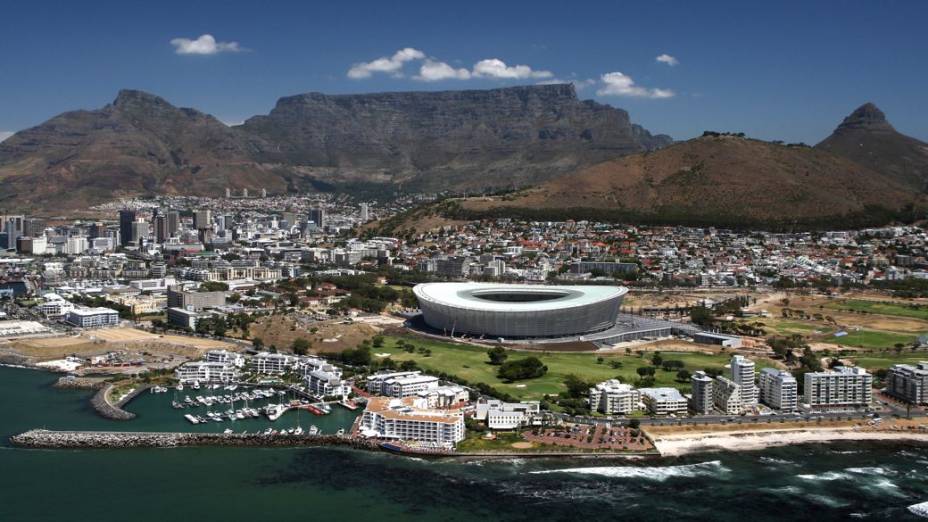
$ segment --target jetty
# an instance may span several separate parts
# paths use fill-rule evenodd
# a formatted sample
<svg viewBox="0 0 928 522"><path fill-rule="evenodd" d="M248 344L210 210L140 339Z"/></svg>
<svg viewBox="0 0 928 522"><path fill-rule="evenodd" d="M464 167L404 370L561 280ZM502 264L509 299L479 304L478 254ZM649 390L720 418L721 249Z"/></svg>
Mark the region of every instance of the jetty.
<svg viewBox="0 0 928 522"><path fill-rule="evenodd" d="M266 435L262 433L201 433L179 432L131 432L109 431L60 431L40 429L34 429L11 437L10 442L15 446L27 448L58 449L77 448L84 449L163 448L215 446L238 447L305 447L338 446L369 450L380 450L379 444L372 440L336 435L305 435L282 434Z"/></svg>

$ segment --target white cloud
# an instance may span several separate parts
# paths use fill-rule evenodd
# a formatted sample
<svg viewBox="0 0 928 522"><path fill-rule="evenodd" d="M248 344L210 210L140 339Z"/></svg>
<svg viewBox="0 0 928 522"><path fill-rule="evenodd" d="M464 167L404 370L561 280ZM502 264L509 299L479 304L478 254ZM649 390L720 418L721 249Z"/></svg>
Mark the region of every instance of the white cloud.
<svg viewBox="0 0 928 522"><path fill-rule="evenodd" d="M530 67L526 65L519 65L509 66L501 60L494 58L481 60L474 65L473 71L473 75L479 77L485 77L501 79L521 79L532 78L539 79L554 77L552 72L545 70L534 70Z"/></svg>
<svg viewBox="0 0 928 522"><path fill-rule="evenodd" d="M430 59L425 61L420 68L419 74L412 78L420 81L439 81L451 79L463 80L467 80L472 77L471 72L465 68L455 68L444 62L436 61Z"/></svg>
<svg viewBox="0 0 928 522"><path fill-rule="evenodd" d="M212 55L224 52L238 52L243 50L237 42L217 42L215 38L209 34L204 34L193 40L186 38L174 38L170 42L175 48L175 53L182 55Z"/></svg>
<svg viewBox="0 0 928 522"><path fill-rule="evenodd" d="M632 78L620 72L611 72L602 75L601 79L603 86L595 93L599 96L615 96L638 97L657 99L670 98L676 94L670 89L647 88L636 85Z"/></svg>
<svg viewBox="0 0 928 522"><path fill-rule="evenodd" d="M381 57L370 62L363 62L354 64L348 71L347 76L353 79L363 79L371 77L373 73L386 73L396 77L401 77L402 73L401 69L406 62L424 59L425 55L422 51L412 48L405 48L399 50L389 57Z"/></svg>
<svg viewBox="0 0 928 522"><path fill-rule="evenodd" d="M656 62L664 63L671 67L679 64L678 59L670 55L665 53L660 55L656 57Z"/></svg>
<svg viewBox="0 0 928 522"><path fill-rule="evenodd" d="M0 142L2 142L13 135L14 133L15 132L7 131L0 131Z"/></svg>

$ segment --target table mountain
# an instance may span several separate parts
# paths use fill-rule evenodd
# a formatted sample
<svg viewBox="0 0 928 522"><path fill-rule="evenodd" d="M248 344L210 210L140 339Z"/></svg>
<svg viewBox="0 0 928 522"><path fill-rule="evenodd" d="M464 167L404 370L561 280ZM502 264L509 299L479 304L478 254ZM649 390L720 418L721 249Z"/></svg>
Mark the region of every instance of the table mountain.
<svg viewBox="0 0 928 522"><path fill-rule="evenodd" d="M571 84L465 91L388 93L332 96L314 93L282 98L268 116L255 116L240 126L228 127L209 115L191 109L175 107L163 99L140 91L122 90L113 102L99 110L66 112L36 127L19 132L0 144L0 208L40 212L79 209L123 195L176 194L221 195L225 187L259 189L277 193L351 184L432 191L523 186L624 154L657 148L672 142L668 136L654 136L639 126L631 124L625 111L590 101L579 101Z"/></svg>
<svg viewBox="0 0 928 522"><path fill-rule="evenodd" d="M922 192L928 191L928 144L900 133L888 122L883 112L872 103L866 103L845 118L832 134L815 147L844 157Z"/></svg>

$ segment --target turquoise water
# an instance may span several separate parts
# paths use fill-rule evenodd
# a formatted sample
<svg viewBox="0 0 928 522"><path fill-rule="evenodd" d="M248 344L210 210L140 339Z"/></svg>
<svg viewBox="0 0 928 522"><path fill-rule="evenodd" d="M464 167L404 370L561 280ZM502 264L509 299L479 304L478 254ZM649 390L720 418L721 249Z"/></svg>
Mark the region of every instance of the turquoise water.
<svg viewBox="0 0 928 522"><path fill-rule="evenodd" d="M55 375L0 367L0 521L65 520L133 521L198 520L246 521L391 520L443 521L450 520L742 520L746 517L756 520L923 520L906 508L928 501L928 448L882 445L799 446L747 453L706 455L647 461L542 459L493 461L426 460L340 449L199 448L130 450L26 450L9 447L7 436L30 428L176 430L193 428L169 405L174 393L141 396L127 408L139 414L134 421L118 422L99 418L87 404L88 392L51 389ZM300 420L304 428L311 422L327 431L350 422L354 414L337 408L330 417ZM290 412L277 423L297 423ZM208 424L206 429L224 429L224 425Z"/></svg>

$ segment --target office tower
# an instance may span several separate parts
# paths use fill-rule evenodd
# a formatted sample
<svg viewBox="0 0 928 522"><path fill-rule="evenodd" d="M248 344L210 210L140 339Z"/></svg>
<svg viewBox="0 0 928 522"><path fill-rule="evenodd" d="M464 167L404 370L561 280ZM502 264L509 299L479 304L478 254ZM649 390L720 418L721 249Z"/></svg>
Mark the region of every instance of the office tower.
<svg viewBox="0 0 928 522"><path fill-rule="evenodd" d="M136 213L132 210L125 209L119 211L119 218L120 246L127 246L133 243L133 224L136 220Z"/></svg>
<svg viewBox="0 0 928 522"><path fill-rule="evenodd" d="M174 237L179 235L180 227L180 213L175 210L169 210L167 214L167 232L169 237Z"/></svg>
<svg viewBox="0 0 928 522"><path fill-rule="evenodd" d="M135 221L131 224L131 235L130 240L131 244L140 246L140 241L149 237L149 224L145 220L140 218Z"/></svg>
<svg viewBox="0 0 928 522"><path fill-rule="evenodd" d="M325 211L323 207L318 207L309 209L308 220L313 222L319 229L324 228L325 224Z"/></svg>
<svg viewBox="0 0 928 522"><path fill-rule="evenodd" d="M207 209L196 211L194 215L194 227L198 230L203 230L211 228L212 222L211 211Z"/></svg>
<svg viewBox="0 0 928 522"><path fill-rule="evenodd" d="M261 191L261 196L262 198L266 198L267 197L267 193L266 189L262 188Z"/></svg>
<svg viewBox="0 0 928 522"><path fill-rule="evenodd" d="M225 189L225 197L227 198L231 198L231 188L227 187Z"/></svg>
<svg viewBox="0 0 928 522"><path fill-rule="evenodd" d="M154 222L155 238L158 243L164 243L169 236L168 232L167 219L164 215L159 213L158 215L154 216L153 220Z"/></svg>
<svg viewBox="0 0 928 522"><path fill-rule="evenodd" d="M369 207L367 203L361 203L360 208L360 221L365 222L369 220Z"/></svg>

